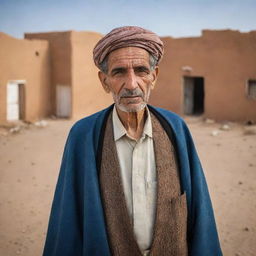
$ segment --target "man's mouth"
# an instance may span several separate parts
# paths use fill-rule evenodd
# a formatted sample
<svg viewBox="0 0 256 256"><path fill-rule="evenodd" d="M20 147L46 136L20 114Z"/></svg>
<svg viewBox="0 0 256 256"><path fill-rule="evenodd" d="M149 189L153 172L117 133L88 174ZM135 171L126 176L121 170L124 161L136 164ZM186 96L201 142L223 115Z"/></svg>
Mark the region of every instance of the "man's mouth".
<svg viewBox="0 0 256 256"><path fill-rule="evenodd" d="M138 95L134 96L123 96L120 98L137 98L142 96L136 96Z"/></svg>

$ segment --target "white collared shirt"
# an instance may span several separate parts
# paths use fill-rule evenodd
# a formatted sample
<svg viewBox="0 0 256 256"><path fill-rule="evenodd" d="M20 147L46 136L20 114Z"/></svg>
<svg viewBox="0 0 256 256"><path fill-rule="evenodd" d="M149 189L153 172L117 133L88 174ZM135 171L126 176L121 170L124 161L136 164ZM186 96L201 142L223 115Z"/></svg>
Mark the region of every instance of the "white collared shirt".
<svg viewBox="0 0 256 256"><path fill-rule="evenodd" d="M125 128L119 119L115 106L113 112L113 118L114 136L120 167L122 181L128 212L133 224L134 233L138 244L143 253L150 248L152 241L156 207L156 190L157 186L156 175L156 168L154 151L151 120L149 111L146 107L147 114L147 118L141 138L137 141L130 137L129 136Z"/></svg>

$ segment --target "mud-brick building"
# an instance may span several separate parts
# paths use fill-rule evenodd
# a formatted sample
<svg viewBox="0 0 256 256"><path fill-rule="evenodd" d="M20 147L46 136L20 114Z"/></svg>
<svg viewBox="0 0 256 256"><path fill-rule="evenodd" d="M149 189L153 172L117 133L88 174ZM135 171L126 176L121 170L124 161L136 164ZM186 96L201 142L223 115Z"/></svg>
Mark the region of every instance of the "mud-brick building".
<svg viewBox="0 0 256 256"><path fill-rule="evenodd" d="M180 38L176 39L168 37L162 38L165 45L165 54L160 66L160 73L157 86L152 94L151 102L156 105L172 110L177 113L183 115L202 115L205 117L220 120L246 121L251 120L256 121L256 30L245 34L238 31L226 30L220 31L204 30L201 37L187 38Z"/></svg>
<svg viewBox="0 0 256 256"><path fill-rule="evenodd" d="M105 107L112 102L110 95L106 95L102 89L97 74L98 71L93 62L92 55L93 48L102 35L92 32L82 32L69 31L65 32L57 32L25 34L25 39L23 40L13 38L3 33L0 34L0 123L12 122L18 120L33 121L53 115L77 119L81 118Z"/></svg>
<svg viewBox="0 0 256 256"><path fill-rule="evenodd" d="M36 33L25 34L25 39L36 40L45 40L49 42L51 61L51 79L52 91L49 100L52 102L53 106L52 112L56 114L59 117L70 117L76 119L81 118L105 107L112 102L110 95L106 95L102 88L97 75L98 70L93 61L93 48L103 35L93 32L84 32L68 31L66 32Z"/></svg>
<svg viewBox="0 0 256 256"><path fill-rule="evenodd" d="M0 33L0 123L4 123L7 121L12 121L20 119L27 120L35 120L38 118L49 115L51 112L52 104L49 98L51 86L50 77L50 64L49 43L46 41L37 40L33 41L15 39L3 33Z"/></svg>
<svg viewBox="0 0 256 256"><path fill-rule="evenodd" d="M64 32L36 33L25 34L25 40L16 39L0 32L0 123L20 120L32 121L52 115L78 119L101 109L112 103L111 95L107 95L102 89L97 75L98 71L93 62L92 55L93 48L102 35L92 32L85 32L68 31ZM156 87L151 96L151 104L171 110L181 115L199 115L217 120L246 121L256 121L256 31L245 33L229 30L218 31L210 30L204 30L201 37L185 38L176 38L166 37L162 38L165 45L165 54L160 66L160 73Z"/></svg>

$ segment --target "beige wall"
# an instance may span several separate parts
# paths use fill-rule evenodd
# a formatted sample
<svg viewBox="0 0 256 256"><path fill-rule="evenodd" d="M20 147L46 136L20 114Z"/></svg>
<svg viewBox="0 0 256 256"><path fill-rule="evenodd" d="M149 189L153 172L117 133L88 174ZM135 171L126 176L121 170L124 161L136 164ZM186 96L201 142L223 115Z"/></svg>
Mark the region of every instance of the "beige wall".
<svg viewBox="0 0 256 256"><path fill-rule="evenodd" d="M53 103L53 110L55 113L56 105L56 85L67 85L71 87L72 95L72 103L71 118L78 119L102 109L109 105L112 101L110 95L106 95L102 89L97 75L98 71L93 62L92 52L95 45L102 36L100 34L93 32L84 32L69 31L65 32L35 33L25 35L26 38L35 39L35 38L48 40L50 45L51 59L52 83L53 87L51 100Z"/></svg>
<svg viewBox="0 0 256 256"><path fill-rule="evenodd" d="M182 38L178 39L168 38L162 38L165 45L165 54L163 60L160 65L160 74L157 86L152 95L151 103L174 111L183 115L183 76L202 76L205 80L205 109L204 116L218 120L230 120L243 121L252 120L256 121L256 100L248 99L246 92L246 83L248 79L256 79L256 31L248 33L241 33L237 31L214 31L204 30L202 36L197 38ZM182 71L183 66L188 66L192 68L191 72Z"/></svg>
<svg viewBox="0 0 256 256"><path fill-rule="evenodd" d="M34 120L55 113L56 105L56 85L67 85L71 87L72 95L72 118L78 119L102 109L112 103L112 97L104 92L98 79L97 70L93 62L92 55L93 48L102 35L92 32L84 32L69 31L65 32L35 33L25 35L28 40L19 40L0 33L0 123L6 120L6 87L8 80L26 80L26 121ZM165 54L160 66L160 73L156 87L151 96L150 104L168 109L183 115L183 76L195 77L197 76L204 77L205 95L205 103L204 116L218 120L230 120L239 121L256 120L256 100L249 99L246 94L246 84L249 79L256 79L256 31L245 33L230 30L222 31L215 31L205 30L201 37L175 39L170 37L162 38L165 45ZM185 65L193 68L190 72L182 70Z"/></svg>
<svg viewBox="0 0 256 256"><path fill-rule="evenodd" d="M72 78L73 118L77 119L93 113L102 109L110 105L113 101L110 95L105 93L102 87L98 78L98 70L93 61L93 49L97 42L101 39L102 35L92 32L78 32L72 31L71 41L72 49Z"/></svg>
<svg viewBox="0 0 256 256"><path fill-rule="evenodd" d="M34 121L43 117L50 115L51 109L51 101L49 101L50 89L50 68L49 64L50 62L49 47L48 42L36 40L37 41L22 40L13 38L3 33L0 33L0 122L5 124L7 116L7 104L6 99L7 91L6 92L8 80L26 80L25 89L25 121Z"/></svg>
<svg viewBox="0 0 256 256"><path fill-rule="evenodd" d="M56 114L56 85L63 85L72 86L71 59L71 31L67 31L65 32L59 32L37 33L26 33L24 38L31 39L43 39L48 41L50 48L51 62L50 66L51 70L51 79L52 87L51 96L49 99L53 105L52 112Z"/></svg>

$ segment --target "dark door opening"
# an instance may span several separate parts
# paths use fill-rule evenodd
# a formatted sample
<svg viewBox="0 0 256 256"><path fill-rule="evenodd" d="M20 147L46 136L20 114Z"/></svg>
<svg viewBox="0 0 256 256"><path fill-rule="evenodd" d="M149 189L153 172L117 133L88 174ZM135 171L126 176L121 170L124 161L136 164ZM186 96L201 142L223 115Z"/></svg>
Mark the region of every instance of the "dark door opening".
<svg viewBox="0 0 256 256"><path fill-rule="evenodd" d="M19 119L21 120L25 120L25 85L23 84L19 84Z"/></svg>
<svg viewBox="0 0 256 256"><path fill-rule="evenodd" d="M204 78L202 77L184 77L184 114L189 115L199 115L203 113L204 111Z"/></svg>

